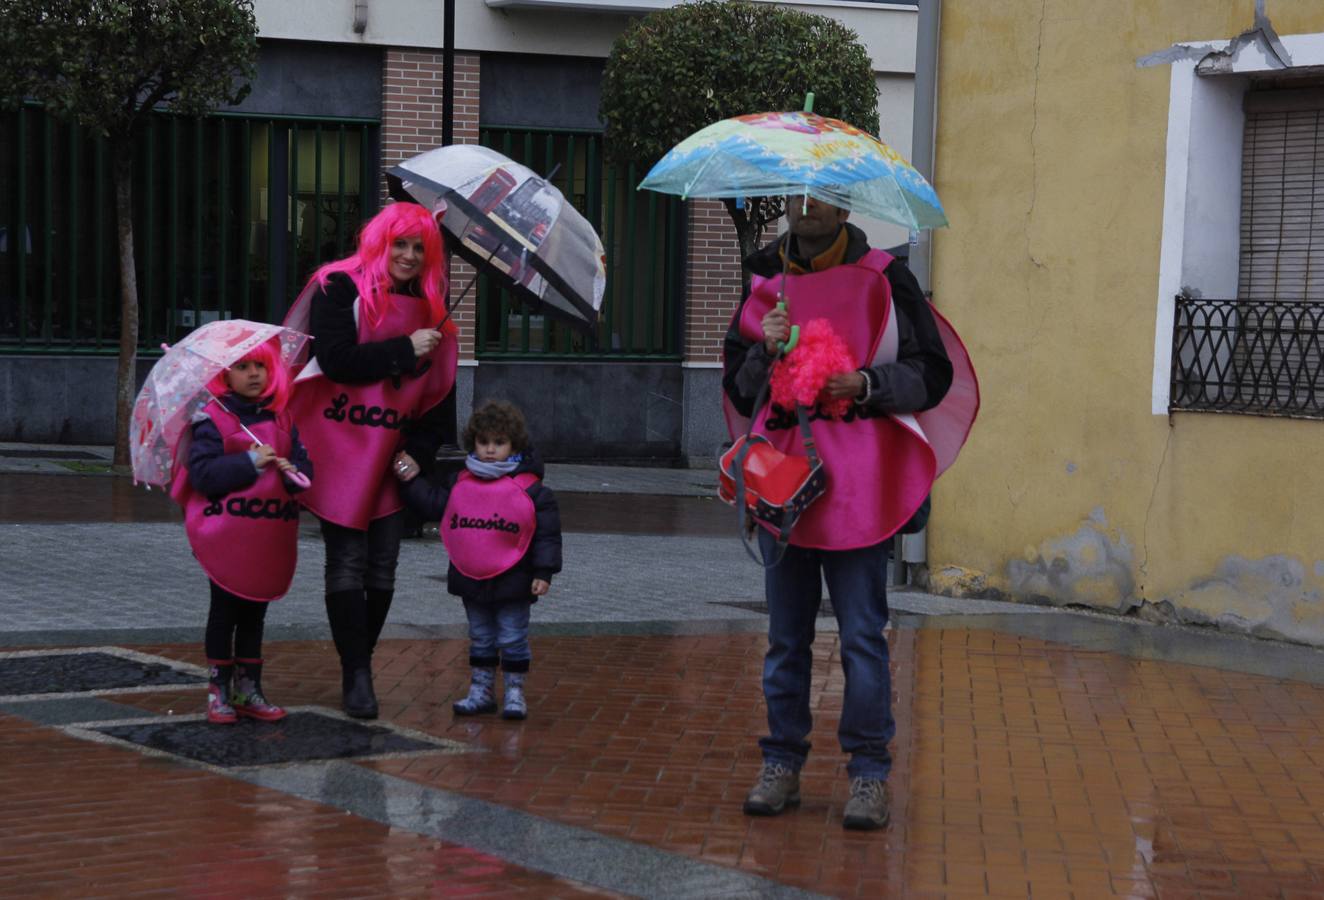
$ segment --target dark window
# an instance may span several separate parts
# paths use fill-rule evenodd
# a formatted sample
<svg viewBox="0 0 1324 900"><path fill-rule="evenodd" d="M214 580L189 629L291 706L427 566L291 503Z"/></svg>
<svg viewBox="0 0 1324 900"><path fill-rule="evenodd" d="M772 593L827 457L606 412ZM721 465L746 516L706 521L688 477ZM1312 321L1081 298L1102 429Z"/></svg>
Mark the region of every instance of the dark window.
<svg viewBox="0 0 1324 900"><path fill-rule="evenodd" d="M360 222L376 210L377 122L362 120L315 120L223 114L198 120L159 113L150 117L136 137L134 241L139 304L140 347L151 352L200 324L220 316L278 320L316 264L349 252ZM39 106L0 115L0 351L114 352L119 338L119 272L112 176L106 143L47 115Z"/></svg>

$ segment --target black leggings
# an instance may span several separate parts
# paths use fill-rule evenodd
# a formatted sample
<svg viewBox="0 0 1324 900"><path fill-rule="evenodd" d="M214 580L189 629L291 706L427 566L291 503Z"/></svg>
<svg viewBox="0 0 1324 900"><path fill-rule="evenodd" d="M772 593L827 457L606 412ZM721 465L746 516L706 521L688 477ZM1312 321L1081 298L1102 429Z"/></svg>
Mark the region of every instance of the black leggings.
<svg viewBox="0 0 1324 900"><path fill-rule="evenodd" d="M211 591L211 602L205 635L205 651L208 660L224 662L235 658L253 660L260 659L265 616L269 604L241 598L223 589L213 581L210 585Z"/></svg>

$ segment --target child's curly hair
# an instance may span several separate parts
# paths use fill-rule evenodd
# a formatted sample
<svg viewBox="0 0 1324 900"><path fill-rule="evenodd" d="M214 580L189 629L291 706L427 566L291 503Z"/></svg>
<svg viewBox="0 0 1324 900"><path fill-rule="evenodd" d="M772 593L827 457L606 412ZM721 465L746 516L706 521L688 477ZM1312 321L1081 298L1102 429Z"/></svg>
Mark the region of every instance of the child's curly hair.
<svg viewBox="0 0 1324 900"><path fill-rule="evenodd" d="M465 450L471 453L475 451L477 437L482 436L499 439L504 437L510 441L513 453L521 453L528 448L529 442L525 420L519 409L512 404L505 401L487 400L473 414L466 425L462 439Z"/></svg>

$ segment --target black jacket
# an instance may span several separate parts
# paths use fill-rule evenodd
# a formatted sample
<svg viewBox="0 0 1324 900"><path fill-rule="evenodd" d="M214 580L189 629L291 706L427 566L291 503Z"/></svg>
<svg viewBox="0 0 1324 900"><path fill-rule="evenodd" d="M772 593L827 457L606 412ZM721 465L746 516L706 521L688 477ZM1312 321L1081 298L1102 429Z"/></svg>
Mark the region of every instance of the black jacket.
<svg viewBox="0 0 1324 900"><path fill-rule="evenodd" d="M899 260L895 260L883 271L892 288L892 298L897 317L899 343L896 361L869 368L872 391L868 404L870 408L885 412L914 412L931 408L939 403L951 385L953 370L934 320L913 273ZM748 342L737 331L738 312L723 344L723 388L736 410L745 416L750 416L760 387L766 382L771 361L762 341ZM788 235L747 257L746 263L754 274L769 277L781 275L782 264L778 250L782 243L790 239ZM844 263L856 262L870 250L864 232L847 222L848 243ZM793 246L792 257L798 261Z"/></svg>
<svg viewBox="0 0 1324 900"><path fill-rule="evenodd" d="M211 419L207 418L193 424L187 467L190 483L193 489L210 499L216 499L233 492L246 489L258 480L259 474L247 452L225 453L221 433ZM218 400L246 426L274 419L275 415L262 405L248 401L230 391ZM287 458L303 474L312 479L313 465L291 422L291 450ZM289 494L296 494L304 489L292 483L282 472L282 481Z"/></svg>
<svg viewBox="0 0 1324 900"><path fill-rule="evenodd" d="M545 468L535 448L530 447L524 451L522 462L508 478L528 471L541 479L526 490L534 503L536 519L535 531L528 550L515 566L494 578L481 580L468 578L451 563L447 574L448 591L468 601L503 602L514 600L537 600L531 593L532 579L538 578L548 581L561 570L561 531L558 508L554 493L541 482ZM408 507L427 521L439 521L442 517L451 491L459 473L447 477L444 484L436 486L419 476L402 486L402 495Z"/></svg>
<svg viewBox="0 0 1324 900"><path fill-rule="evenodd" d="M328 280L326 288L316 288L311 300L309 326L313 339L314 355L325 376L334 382L347 385L365 384L413 373L417 362L409 336L401 335L385 340L360 344L353 309L358 293L354 282L345 273L334 273ZM405 450L420 466L423 472L429 472L445 434L444 401L410 423L404 430Z"/></svg>

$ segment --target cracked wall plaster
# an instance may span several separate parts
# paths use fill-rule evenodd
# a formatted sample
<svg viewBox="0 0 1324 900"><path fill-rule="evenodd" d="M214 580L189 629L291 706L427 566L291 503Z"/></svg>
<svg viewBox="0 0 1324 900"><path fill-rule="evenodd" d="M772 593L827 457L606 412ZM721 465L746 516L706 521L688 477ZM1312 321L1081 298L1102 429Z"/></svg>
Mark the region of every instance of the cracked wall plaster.
<svg viewBox="0 0 1324 900"><path fill-rule="evenodd" d="M1027 551L1025 559L1010 561L1007 566L1008 584L1013 595L1043 598L1056 605L1083 605L1125 612L1137 605L1133 546L1123 535L1110 536L1102 509L1095 509L1074 534L1048 541Z"/></svg>
<svg viewBox="0 0 1324 900"><path fill-rule="evenodd" d="M1324 644L1324 600L1318 587L1307 582L1306 565L1292 556L1274 555L1255 560L1232 555L1223 559L1212 576L1194 581L1188 588L1165 598L1177 619L1185 623L1213 625L1259 634L1319 645ZM1320 574L1321 564L1317 561L1312 568L1317 578Z"/></svg>

